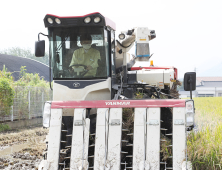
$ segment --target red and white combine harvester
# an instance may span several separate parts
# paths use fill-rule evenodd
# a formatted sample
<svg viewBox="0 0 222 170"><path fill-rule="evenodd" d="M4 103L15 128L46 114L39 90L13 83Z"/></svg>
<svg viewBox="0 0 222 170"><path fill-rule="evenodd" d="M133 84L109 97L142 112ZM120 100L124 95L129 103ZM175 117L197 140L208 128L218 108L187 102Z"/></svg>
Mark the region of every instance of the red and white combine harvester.
<svg viewBox="0 0 222 170"><path fill-rule="evenodd" d="M170 92L177 82L177 69L173 67L155 67L150 59L149 42L156 37L155 31L144 27L139 27L126 31L122 31L119 35L119 40L114 39L116 27L114 22L99 13L93 13L83 16L63 17L47 14L44 19L45 26L48 30L48 35L39 33L49 38L49 50L50 78L52 71L53 83L53 100L45 103L43 118L43 127L49 128L47 150L38 169L49 170L84 170L88 169L101 170L123 170L127 169L140 170L161 170L170 169L179 170L192 169L190 164L187 160L186 141L187 131L192 129L194 124L194 103L192 99L192 92L196 85L196 74L191 72L184 74L184 89L191 92L191 100L174 99ZM35 57L43 57L45 53L45 42L39 39L35 45ZM135 55L128 55L129 50L135 45Z"/></svg>

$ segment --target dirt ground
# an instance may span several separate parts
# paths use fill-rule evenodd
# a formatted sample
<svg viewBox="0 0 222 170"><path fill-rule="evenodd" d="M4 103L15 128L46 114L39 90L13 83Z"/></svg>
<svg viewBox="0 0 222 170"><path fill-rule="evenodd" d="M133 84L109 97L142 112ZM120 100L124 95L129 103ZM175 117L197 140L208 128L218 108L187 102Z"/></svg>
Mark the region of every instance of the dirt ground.
<svg viewBox="0 0 222 170"><path fill-rule="evenodd" d="M48 129L44 129L41 127L30 127L24 129L18 130L14 130L6 132L0 133L0 169L11 170L34 170L38 169L38 166L40 162L43 158L42 154L44 149L46 148L45 142L46 136L48 133Z"/></svg>

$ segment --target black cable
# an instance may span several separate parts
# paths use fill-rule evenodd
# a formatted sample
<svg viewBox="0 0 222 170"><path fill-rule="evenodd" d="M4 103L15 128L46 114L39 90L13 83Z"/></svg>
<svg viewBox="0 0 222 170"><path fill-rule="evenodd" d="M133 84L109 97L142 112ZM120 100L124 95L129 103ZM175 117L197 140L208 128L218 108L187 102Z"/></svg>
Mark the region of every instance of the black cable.
<svg viewBox="0 0 222 170"><path fill-rule="evenodd" d="M135 43L135 39L129 46L126 47L121 44L118 40L116 40L119 44L121 47L126 48L127 48L131 46L134 41Z"/></svg>

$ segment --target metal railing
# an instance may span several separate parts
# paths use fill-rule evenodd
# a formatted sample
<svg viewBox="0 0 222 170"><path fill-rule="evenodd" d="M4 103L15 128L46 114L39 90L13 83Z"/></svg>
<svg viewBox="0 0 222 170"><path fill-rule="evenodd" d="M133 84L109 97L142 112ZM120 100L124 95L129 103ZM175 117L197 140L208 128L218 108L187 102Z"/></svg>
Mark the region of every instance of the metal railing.
<svg viewBox="0 0 222 170"><path fill-rule="evenodd" d="M10 107L12 108L7 108L11 111L6 113L5 109L1 108L0 109L0 122L9 121L11 121L23 119L30 119L38 117L42 117L43 110L44 104L45 101L52 100L52 92L49 88L39 87L19 87L19 86L14 88L15 92L13 102L13 106Z"/></svg>

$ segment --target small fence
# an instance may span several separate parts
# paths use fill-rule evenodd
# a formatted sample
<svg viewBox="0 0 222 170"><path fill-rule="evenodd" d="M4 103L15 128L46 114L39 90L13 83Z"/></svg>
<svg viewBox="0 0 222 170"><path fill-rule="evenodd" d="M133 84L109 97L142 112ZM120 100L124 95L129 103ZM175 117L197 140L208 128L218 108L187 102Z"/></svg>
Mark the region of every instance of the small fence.
<svg viewBox="0 0 222 170"><path fill-rule="evenodd" d="M9 121L11 121L23 119L30 119L38 117L42 117L43 110L44 104L45 101L52 100L52 92L51 90L47 88L37 87L15 87L15 92L13 106L11 106L10 111L10 113L6 113L5 110L4 110L0 108L0 122Z"/></svg>

